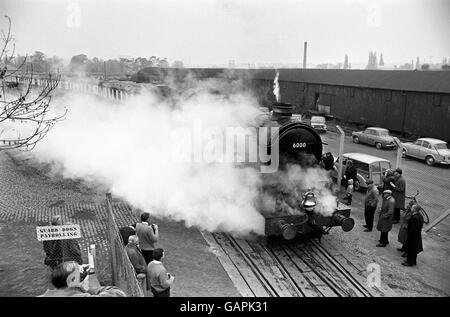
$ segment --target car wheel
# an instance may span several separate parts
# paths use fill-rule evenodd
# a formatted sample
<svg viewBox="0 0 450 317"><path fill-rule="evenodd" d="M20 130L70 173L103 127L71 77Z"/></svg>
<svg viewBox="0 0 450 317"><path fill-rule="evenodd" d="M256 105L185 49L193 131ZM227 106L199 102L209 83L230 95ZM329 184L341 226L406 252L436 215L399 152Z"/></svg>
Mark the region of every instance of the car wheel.
<svg viewBox="0 0 450 317"><path fill-rule="evenodd" d="M402 158L405 158L407 156L406 153L406 149L403 148L402 151Z"/></svg>
<svg viewBox="0 0 450 317"><path fill-rule="evenodd" d="M359 143L359 139L356 135L354 138L353 136L353 142L357 144Z"/></svg>
<svg viewBox="0 0 450 317"><path fill-rule="evenodd" d="M427 156L425 159L425 160L427 164L427 165L431 166L434 165L435 161L433 157L431 156Z"/></svg>
<svg viewBox="0 0 450 317"><path fill-rule="evenodd" d="M361 188L360 183L357 179L354 184L354 190L356 191L360 191Z"/></svg>
<svg viewBox="0 0 450 317"><path fill-rule="evenodd" d="M378 149L382 149L382 147L381 143L377 142L378 143L375 143L376 148Z"/></svg>

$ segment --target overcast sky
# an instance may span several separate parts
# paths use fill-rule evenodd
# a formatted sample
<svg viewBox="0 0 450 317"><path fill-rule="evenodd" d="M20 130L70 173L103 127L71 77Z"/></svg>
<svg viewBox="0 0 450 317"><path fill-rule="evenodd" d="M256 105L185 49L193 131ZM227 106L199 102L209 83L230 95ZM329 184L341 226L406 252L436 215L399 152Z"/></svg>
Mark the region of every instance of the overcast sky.
<svg viewBox="0 0 450 317"><path fill-rule="evenodd" d="M179 60L194 64L227 64L230 59L239 63L301 63L303 51L303 42L308 41L308 66L326 62L343 62L345 53L352 64L367 63L368 52L372 50L383 53L385 62L389 64L409 62L419 56L423 62L440 62L445 57L450 57L450 0L279 0L88 0L0 0L0 15L8 14L12 19L17 51L22 54L39 50L50 56L56 55L68 59L73 55L84 53L89 57L114 58L120 56L167 57L169 61ZM0 26L4 29L7 21L2 16Z"/></svg>

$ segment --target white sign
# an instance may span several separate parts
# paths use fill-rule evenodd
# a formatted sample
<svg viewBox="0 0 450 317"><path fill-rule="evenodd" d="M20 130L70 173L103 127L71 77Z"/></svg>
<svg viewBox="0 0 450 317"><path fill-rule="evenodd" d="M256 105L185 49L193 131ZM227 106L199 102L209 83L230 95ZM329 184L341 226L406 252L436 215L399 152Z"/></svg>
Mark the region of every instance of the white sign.
<svg viewBox="0 0 450 317"><path fill-rule="evenodd" d="M79 225L73 224L72 225L50 226L44 226L36 227L37 237L38 241L58 240L67 239L72 239L81 238L81 229Z"/></svg>

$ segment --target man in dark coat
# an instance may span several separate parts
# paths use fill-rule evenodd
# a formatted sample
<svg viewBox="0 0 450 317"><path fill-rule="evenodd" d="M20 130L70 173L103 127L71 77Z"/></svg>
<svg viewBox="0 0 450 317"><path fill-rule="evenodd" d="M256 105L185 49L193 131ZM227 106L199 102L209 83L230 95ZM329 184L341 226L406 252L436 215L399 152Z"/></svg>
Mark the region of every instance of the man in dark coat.
<svg viewBox="0 0 450 317"><path fill-rule="evenodd" d="M129 226L123 227L119 229L119 233L122 239L124 245L125 247L128 243L128 240L131 235L135 235L136 233L136 223L134 224Z"/></svg>
<svg viewBox="0 0 450 317"><path fill-rule="evenodd" d="M380 247L385 247L388 243L389 245L388 236L389 231L392 229L393 216L395 204L395 200L392 196L392 191L388 190L383 192L383 200L378 221L377 228L380 232L380 243L375 246Z"/></svg>
<svg viewBox="0 0 450 317"><path fill-rule="evenodd" d="M424 221L423 217L419 211L421 207L417 206L414 206L410 217L408 222L407 233L406 244L405 248L407 255L406 261L401 264L407 266L412 266L417 264L417 254L423 251L422 239L421 234Z"/></svg>
<svg viewBox="0 0 450 317"><path fill-rule="evenodd" d="M392 170L388 169L382 178L382 182L383 182L382 186L378 188L380 192L381 193L385 191L386 190L391 190L392 192L392 187L390 184L393 180L394 182L394 173Z"/></svg>
<svg viewBox="0 0 450 317"><path fill-rule="evenodd" d="M394 213L393 223L399 223L400 217L400 211L406 209L404 208L405 204L406 181L402 175L402 170L401 168L397 168L394 173L394 181L389 184L393 187L392 188L393 196L395 200L396 204L395 206Z"/></svg>
<svg viewBox="0 0 450 317"><path fill-rule="evenodd" d="M324 169L328 171L334 169L334 158L331 152L327 152L323 157L322 161Z"/></svg>
<svg viewBox="0 0 450 317"><path fill-rule="evenodd" d="M147 272L147 265L145 260L139 248L138 249L139 239L136 235L131 235L125 248L127 254L131 263L135 270L136 274L146 274Z"/></svg>
<svg viewBox="0 0 450 317"><path fill-rule="evenodd" d="M81 250L78 242L74 239L65 239L61 240L55 240L43 241L43 248L46 255L44 260L44 264L48 266L53 270L57 265L67 261L74 261L81 265L83 263L81 255ZM58 226L63 224L61 216L57 215L52 218L51 225Z"/></svg>
<svg viewBox="0 0 450 317"><path fill-rule="evenodd" d="M418 205L414 206L411 207L413 208L407 208L404 216L401 222L398 235L398 240L402 245L402 247L397 249L398 251L403 252L402 256L406 258L406 245L407 235L408 225L410 218L412 214L412 209L418 207Z"/></svg>
<svg viewBox="0 0 450 317"><path fill-rule="evenodd" d="M352 179L354 184L356 183L357 179L357 171L353 164L353 161L349 160L347 160L346 165L346 167L343 180L342 179L342 184L346 189L348 186L348 180L351 179Z"/></svg>

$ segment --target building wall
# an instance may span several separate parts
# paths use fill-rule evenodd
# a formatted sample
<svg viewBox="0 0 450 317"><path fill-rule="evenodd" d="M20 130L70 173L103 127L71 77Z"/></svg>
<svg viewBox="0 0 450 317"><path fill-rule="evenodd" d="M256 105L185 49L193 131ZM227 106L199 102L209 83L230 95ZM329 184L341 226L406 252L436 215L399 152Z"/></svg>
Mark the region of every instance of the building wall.
<svg viewBox="0 0 450 317"><path fill-rule="evenodd" d="M281 102L292 103L295 107L295 112L299 113L308 110L316 110L316 101L319 97L319 104L330 107L330 114L345 121L373 126L380 126L396 132L404 132L411 135L434 137L450 141L450 94L446 93L437 94L428 92L418 92L370 88L361 88L350 85L346 86L340 86L329 84L313 84L295 79L301 77L301 69L291 73L287 73L280 77L279 83L280 87ZM201 69L182 69L178 70L168 69L164 71L172 71L172 76L178 77L181 82L189 75L202 79L211 78L220 78L224 80L234 80L238 78L251 87L260 104L265 106L276 101L273 92L274 79L270 77L275 70L268 70L269 74L262 76L247 70ZM147 80L152 76L164 76L165 73L158 69L148 68L137 73ZM408 77L399 83L398 76L405 76L404 72L395 72L397 87L402 87ZM428 73L412 73L407 76L413 76L446 75L446 73ZM387 75L385 70L374 73L363 73L376 78ZM424 85L430 92L430 83L424 81ZM362 73L345 73L354 76L361 76ZM416 88L421 85L416 80L414 84ZM294 76L294 72L299 72L298 76ZM330 76L335 76L334 72L330 72Z"/></svg>
<svg viewBox="0 0 450 317"><path fill-rule="evenodd" d="M334 86L285 81L279 81L281 101L293 104L297 113L307 110L317 110L315 104L318 95L319 103L326 106L330 106L330 114L345 121L361 124L383 127L396 132L404 132L410 135L434 137L450 141L450 94L438 94L366 88ZM253 81L252 86L261 104L266 105L275 101L273 94L273 81L257 79Z"/></svg>

